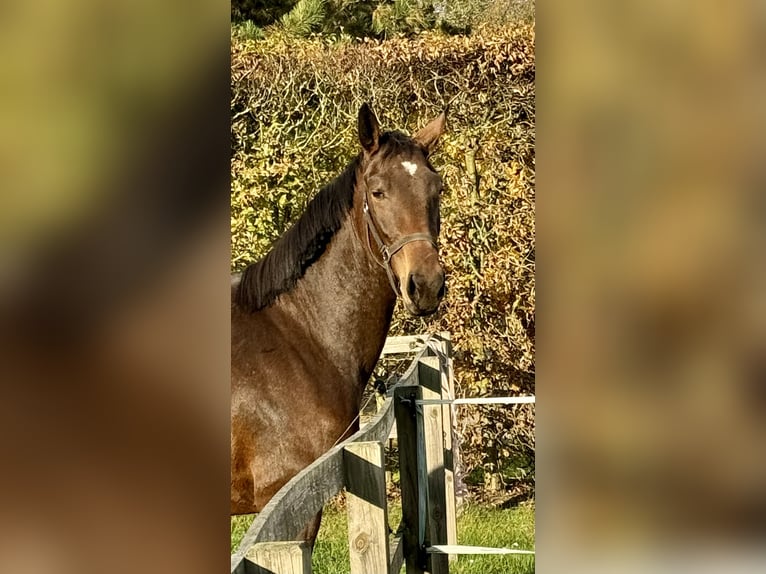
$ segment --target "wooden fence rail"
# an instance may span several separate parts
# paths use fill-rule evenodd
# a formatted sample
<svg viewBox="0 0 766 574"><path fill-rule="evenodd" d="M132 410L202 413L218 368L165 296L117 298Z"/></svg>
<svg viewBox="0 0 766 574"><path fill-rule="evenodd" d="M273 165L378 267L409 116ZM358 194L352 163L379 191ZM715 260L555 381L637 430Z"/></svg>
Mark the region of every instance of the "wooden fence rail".
<svg viewBox="0 0 766 574"><path fill-rule="evenodd" d="M373 419L350 438L329 450L285 485L254 520L231 559L231 574L311 574L311 551L306 543L295 540L306 525L329 500L345 488L347 492L348 532L351 574L397 574L405 563L407 574L448 573L448 555L425 552L429 546L456 544L454 477L452 445L452 406L448 404L417 404L420 400L454 398L449 333L434 336L390 337L383 354L415 353L414 358ZM395 534L390 536L386 495L384 443L392 433L395 421L398 441L403 518Z"/></svg>

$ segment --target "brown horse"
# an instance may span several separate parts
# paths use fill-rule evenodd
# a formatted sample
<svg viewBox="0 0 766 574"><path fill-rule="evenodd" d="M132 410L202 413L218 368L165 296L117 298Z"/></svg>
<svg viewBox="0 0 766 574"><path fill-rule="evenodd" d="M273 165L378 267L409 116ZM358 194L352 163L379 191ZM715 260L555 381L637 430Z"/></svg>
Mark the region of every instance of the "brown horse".
<svg viewBox="0 0 766 574"><path fill-rule="evenodd" d="M260 261L245 268L240 280L232 282L231 339L231 513L238 514L258 512L287 481L335 444L356 432L363 388L371 374L384 345L397 295L411 314L426 315L435 312L444 293L444 275L437 253L441 180L428 161L428 155L446 125L444 112L411 138L399 132L380 132L378 120L366 103L358 113L358 132L362 151L337 178L315 195L298 221L277 241L270 252ZM313 542L319 527L319 515L305 530L302 537Z"/></svg>

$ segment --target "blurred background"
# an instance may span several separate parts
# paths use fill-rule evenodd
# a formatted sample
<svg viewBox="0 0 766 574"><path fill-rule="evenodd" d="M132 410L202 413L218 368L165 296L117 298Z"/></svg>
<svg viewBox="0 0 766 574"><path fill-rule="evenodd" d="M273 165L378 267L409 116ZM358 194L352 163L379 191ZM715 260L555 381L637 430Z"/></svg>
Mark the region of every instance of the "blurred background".
<svg viewBox="0 0 766 574"><path fill-rule="evenodd" d="M228 215L229 113L228 3L183 4L176 2L5 2L0 12L0 389L0 572L93 572L212 571L228 562L225 507L228 503Z"/></svg>
<svg viewBox="0 0 766 574"><path fill-rule="evenodd" d="M762 571L766 549L766 265L766 175L764 159L764 28L766 13L762 3L649 2L539 2L538 7L538 281L541 286L538 302L537 427L538 567L543 571L603 571Z"/></svg>

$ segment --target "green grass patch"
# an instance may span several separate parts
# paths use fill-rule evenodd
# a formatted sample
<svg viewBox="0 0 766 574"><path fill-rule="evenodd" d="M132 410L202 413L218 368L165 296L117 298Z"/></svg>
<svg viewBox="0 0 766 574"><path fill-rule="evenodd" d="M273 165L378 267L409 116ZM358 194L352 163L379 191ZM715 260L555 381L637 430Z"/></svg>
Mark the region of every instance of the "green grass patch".
<svg viewBox="0 0 766 574"><path fill-rule="evenodd" d="M498 547L534 550L535 538L534 505L524 504L512 509L499 509L475 506L467 508L458 519L458 544L491 547ZM532 574L535 570L534 556L526 555L460 555L456 561L450 564L450 574Z"/></svg>
<svg viewBox="0 0 766 574"><path fill-rule="evenodd" d="M256 515L251 515L231 516L231 553L234 553L244 535L252 523Z"/></svg>
<svg viewBox="0 0 766 574"><path fill-rule="evenodd" d="M458 519L458 544L492 547L502 547L524 549L535 549L534 504L523 504L513 509L501 509L479 506L468 506ZM325 510L321 528L312 559L313 572L317 574L341 574L349 571L349 557L347 535L347 513L330 504ZM533 574L535 566L534 556L498 555L462 555L450 565L450 574ZM252 521L254 516L231 517L231 543L233 552ZM391 528L395 530L401 519L401 508L397 502L389 505L389 517Z"/></svg>

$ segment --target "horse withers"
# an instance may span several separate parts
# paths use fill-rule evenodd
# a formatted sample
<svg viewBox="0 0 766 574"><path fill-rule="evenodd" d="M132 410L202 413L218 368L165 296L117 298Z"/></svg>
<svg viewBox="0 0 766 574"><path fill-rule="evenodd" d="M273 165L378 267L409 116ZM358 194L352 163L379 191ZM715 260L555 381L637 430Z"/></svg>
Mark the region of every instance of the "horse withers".
<svg viewBox="0 0 766 574"><path fill-rule="evenodd" d="M384 346L397 295L411 314L422 316L435 312L444 294L445 278L438 256L439 212L442 181L429 162L428 155L445 128L446 112L440 115L411 137L397 131L381 132L375 113L365 103L358 112L358 133L361 150L342 173L315 196L297 222L278 239L266 257L246 268L232 287L231 328L231 514L258 513L285 483L334 445L357 431L362 393ZM303 531L302 538L314 542L321 514Z"/></svg>

